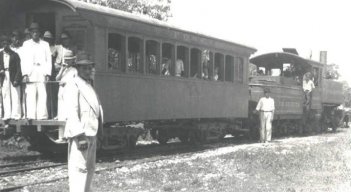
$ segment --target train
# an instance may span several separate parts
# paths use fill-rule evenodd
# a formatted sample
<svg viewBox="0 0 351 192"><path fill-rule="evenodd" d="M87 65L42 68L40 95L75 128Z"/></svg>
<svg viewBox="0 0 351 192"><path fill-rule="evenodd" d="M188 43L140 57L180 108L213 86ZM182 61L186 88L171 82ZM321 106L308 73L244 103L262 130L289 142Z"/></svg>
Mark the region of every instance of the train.
<svg viewBox="0 0 351 192"><path fill-rule="evenodd" d="M158 20L152 19L97 5L75 0L0 0L0 32L5 33L17 29L24 30L32 21L40 24L42 32L49 31L57 37L63 32L68 32L79 49L90 53L96 64L93 84L100 98L104 112L104 123L98 134L98 149L103 150L131 149L135 147L138 137L147 131L161 144L166 144L169 139L176 138L183 142L198 143L221 139L227 134L255 136L258 128L257 118L252 112L265 87L270 87L277 104L276 117L274 121L274 133L286 134L297 130L296 125L303 127L301 119L311 127L322 124L327 127L336 119L333 110L343 102L342 87L338 82L323 79L324 65L314 61L304 59L296 55L285 53L272 53L250 58L257 50L255 48L204 34L183 29ZM28 139L33 149L43 152L64 148L65 143L57 143L58 128L66 123L55 119L41 120L21 120L10 120L10 127ZM279 68L283 75L283 65L289 63L298 66L306 72L316 70L318 85L313 93L312 106L307 119L303 107L303 94L301 86L292 79L282 76L250 76L249 63L268 70ZM182 60L183 68L180 75L177 70L178 60ZM168 74L164 73L166 61L168 64Z"/></svg>

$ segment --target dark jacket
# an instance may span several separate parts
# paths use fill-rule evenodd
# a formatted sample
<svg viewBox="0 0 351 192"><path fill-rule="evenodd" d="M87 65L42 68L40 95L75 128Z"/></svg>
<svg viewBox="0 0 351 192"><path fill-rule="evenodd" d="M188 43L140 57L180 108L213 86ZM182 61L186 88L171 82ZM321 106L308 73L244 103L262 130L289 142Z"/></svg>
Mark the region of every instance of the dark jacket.
<svg viewBox="0 0 351 192"><path fill-rule="evenodd" d="M13 86L17 86L20 85L22 78L21 66L20 65L21 61L19 55L15 52L11 50L9 52L10 57L9 62L9 68L10 80ZM4 67L4 58L3 60L4 51L1 51L0 54L0 70L5 70ZM0 74L0 81L1 85L3 85L4 77L4 73ZM15 82L16 80L16 84Z"/></svg>

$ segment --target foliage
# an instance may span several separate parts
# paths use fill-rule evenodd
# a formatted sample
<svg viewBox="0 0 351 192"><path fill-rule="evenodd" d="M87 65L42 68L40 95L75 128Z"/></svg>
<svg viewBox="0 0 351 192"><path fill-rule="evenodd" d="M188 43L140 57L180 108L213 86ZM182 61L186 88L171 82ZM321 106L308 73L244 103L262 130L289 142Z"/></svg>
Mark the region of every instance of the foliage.
<svg viewBox="0 0 351 192"><path fill-rule="evenodd" d="M351 89L348 83L346 82L348 81L344 81L342 82L343 84L344 103L344 107L346 107L350 108L351 106Z"/></svg>
<svg viewBox="0 0 351 192"><path fill-rule="evenodd" d="M97 4L124 11L132 13L147 15L153 18L160 20L167 21L168 18L171 17L170 8L171 0L78 0L90 3Z"/></svg>
<svg viewBox="0 0 351 192"><path fill-rule="evenodd" d="M339 71L338 73L339 67L339 66L335 64L328 64L327 66L326 64L325 78L328 79L332 79L337 80L340 76Z"/></svg>

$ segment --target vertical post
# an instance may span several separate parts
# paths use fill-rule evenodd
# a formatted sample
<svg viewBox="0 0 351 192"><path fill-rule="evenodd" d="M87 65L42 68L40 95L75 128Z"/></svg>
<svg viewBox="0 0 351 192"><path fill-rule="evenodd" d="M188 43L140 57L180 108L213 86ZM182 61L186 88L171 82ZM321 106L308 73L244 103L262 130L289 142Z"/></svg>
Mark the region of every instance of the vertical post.
<svg viewBox="0 0 351 192"><path fill-rule="evenodd" d="M140 62L139 67L141 71L140 72L140 73L145 74L147 73L145 73L146 65L146 46L145 39L141 39L140 44L141 49L140 52L141 54L140 55L141 59L140 57Z"/></svg>
<svg viewBox="0 0 351 192"><path fill-rule="evenodd" d="M209 72L209 76L210 80L213 80L214 74L214 56L213 52L209 51L209 58L210 56L209 65L209 70L208 68Z"/></svg>
<svg viewBox="0 0 351 192"><path fill-rule="evenodd" d="M130 72L128 70L128 64L129 52L128 48L129 50L129 44L128 46L129 42L129 38L127 34L125 37L126 37L125 40L126 38L125 43L125 51L124 58L125 56L125 61L124 68L125 66L125 71L126 73Z"/></svg>
<svg viewBox="0 0 351 192"><path fill-rule="evenodd" d="M170 71L172 76L175 76L175 70L177 53L176 44L172 45L171 43L172 50L171 51L172 62L171 67L171 71Z"/></svg>
<svg viewBox="0 0 351 192"><path fill-rule="evenodd" d="M227 70L225 66L226 62L227 62L226 57L227 56L223 55L223 60L222 64L223 68L222 72L223 76L223 81L227 80L226 79L226 73L225 75L226 70Z"/></svg>
<svg viewBox="0 0 351 192"><path fill-rule="evenodd" d="M163 43L164 42L160 41L160 50L159 48L160 59L158 71L159 76L160 75L162 75L161 71L162 72L163 57Z"/></svg>
<svg viewBox="0 0 351 192"><path fill-rule="evenodd" d="M186 47L185 48L185 61L186 59L185 63L186 61L185 70L185 75L188 79L190 76L190 68L191 70L190 65L190 53L191 55L190 50L190 48Z"/></svg>
<svg viewBox="0 0 351 192"><path fill-rule="evenodd" d="M202 70L203 72L202 67L202 55L204 50L202 49L200 50L198 50L197 59L198 61L197 66L198 66L197 68L198 78L202 79Z"/></svg>

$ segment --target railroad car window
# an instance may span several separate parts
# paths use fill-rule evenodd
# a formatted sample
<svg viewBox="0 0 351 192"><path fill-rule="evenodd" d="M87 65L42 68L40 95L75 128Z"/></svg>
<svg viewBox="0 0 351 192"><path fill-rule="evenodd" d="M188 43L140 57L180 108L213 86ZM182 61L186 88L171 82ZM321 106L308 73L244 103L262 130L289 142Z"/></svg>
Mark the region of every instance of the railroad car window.
<svg viewBox="0 0 351 192"><path fill-rule="evenodd" d="M243 83L244 79L244 75L243 77L244 71L244 59L240 57L239 56L238 63L238 79L240 83Z"/></svg>
<svg viewBox="0 0 351 192"><path fill-rule="evenodd" d="M202 75L201 64L201 57L202 53L201 50L200 50L196 48L192 48L191 50L190 67L190 73L191 77L196 78L202 78L203 74Z"/></svg>
<svg viewBox="0 0 351 192"><path fill-rule="evenodd" d="M215 53L215 57L214 62L215 60L214 69L214 74L213 79L217 81L217 80L222 81L224 80L224 57L223 55L219 53Z"/></svg>
<svg viewBox="0 0 351 192"><path fill-rule="evenodd" d="M124 58L125 52L124 50L126 39L125 37L119 34L110 33L108 36L108 68L111 70L115 70L121 72L125 72Z"/></svg>
<svg viewBox="0 0 351 192"><path fill-rule="evenodd" d="M189 64L190 59L189 56L189 48L188 48L184 46L178 46L177 49L177 57L176 68L175 72L176 76L187 77L189 77L189 69L190 71ZM181 63L182 61L183 65L182 67Z"/></svg>
<svg viewBox="0 0 351 192"><path fill-rule="evenodd" d="M160 44L156 41L152 40L148 40L147 42L146 40L146 66L145 70L147 74L153 74L157 75L160 74Z"/></svg>
<svg viewBox="0 0 351 192"><path fill-rule="evenodd" d="M259 67L257 73L258 76L262 76L266 75L266 68L264 67Z"/></svg>
<svg viewBox="0 0 351 192"><path fill-rule="evenodd" d="M129 37L128 40L128 61L127 59L128 72L138 72L143 73L142 56L143 51L142 50L143 44L143 40L139 38L135 37Z"/></svg>
<svg viewBox="0 0 351 192"><path fill-rule="evenodd" d="M286 77L292 77L293 75L293 69L291 64L289 63L284 63L283 66L283 76Z"/></svg>
<svg viewBox="0 0 351 192"><path fill-rule="evenodd" d="M162 58L161 73L162 75L167 76L174 75L174 62L175 58L174 51L174 45L173 45L169 43L163 43L162 46Z"/></svg>
<svg viewBox="0 0 351 192"><path fill-rule="evenodd" d="M281 76L281 69L277 68L272 69L270 71L270 75L273 76Z"/></svg>
<svg viewBox="0 0 351 192"><path fill-rule="evenodd" d="M232 82L234 81L234 58L231 56L227 55L226 58L225 63L226 61L225 66L225 81Z"/></svg>
<svg viewBox="0 0 351 192"><path fill-rule="evenodd" d="M208 79L209 77L209 70L210 58L210 54L209 50L203 50L202 53L202 57L201 61L202 65L202 71L203 71L202 73L203 79Z"/></svg>

